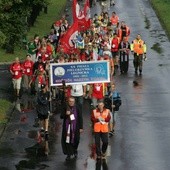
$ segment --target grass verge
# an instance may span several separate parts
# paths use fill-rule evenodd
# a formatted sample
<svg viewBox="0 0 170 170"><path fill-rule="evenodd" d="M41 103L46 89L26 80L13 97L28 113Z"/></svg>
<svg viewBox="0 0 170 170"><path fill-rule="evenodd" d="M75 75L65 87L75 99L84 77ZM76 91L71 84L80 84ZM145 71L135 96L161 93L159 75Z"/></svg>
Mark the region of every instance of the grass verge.
<svg viewBox="0 0 170 170"><path fill-rule="evenodd" d="M168 0L150 0L153 7L162 25L165 29L170 40L170 15L169 11L170 7L170 1Z"/></svg>
<svg viewBox="0 0 170 170"><path fill-rule="evenodd" d="M10 107L11 107L11 103L8 101L4 99L0 99L0 126L2 124L6 124L8 122L8 118L7 113Z"/></svg>
<svg viewBox="0 0 170 170"><path fill-rule="evenodd" d="M65 6L66 6L66 1L68 0L50 0L50 3L48 7L48 11L46 15L43 11L42 11L38 17L35 23L35 24L30 30L28 34L27 39L30 40L30 38L34 37L35 34L39 34L40 38L41 37L49 33L50 31L51 26L53 22L61 18L62 13L63 14ZM13 61L15 57L19 57L21 59L25 58L26 52L26 50L18 48L16 48L14 54L7 54L4 50L0 49L0 62L9 62Z"/></svg>

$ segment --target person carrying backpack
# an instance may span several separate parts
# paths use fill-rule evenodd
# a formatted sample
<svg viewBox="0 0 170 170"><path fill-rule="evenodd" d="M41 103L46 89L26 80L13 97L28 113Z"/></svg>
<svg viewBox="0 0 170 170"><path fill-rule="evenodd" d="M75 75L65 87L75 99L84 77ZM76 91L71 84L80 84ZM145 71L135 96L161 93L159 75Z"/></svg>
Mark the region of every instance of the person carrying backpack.
<svg viewBox="0 0 170 170"><path fill-rule="evenodd" d="M119 112L119 107L120 107L122 103L120 94L116 89L115 84L111 84L110 90L107 97L104 99L105 107L109 109L110 109L111 113L110 128L109 136L112 137L115 132L116 117L118 110Z"/></svg>
<svg viewBox="0 0 170 170"><path fill-rule="evenodd" d="M38 119L40 120L41 131L40 129L41 135L45 137L45 140L48 140L48 133L49 119L50 107L49 109L50 95L50 91L49 93L48 88L46 84L41 84L41 89L42 90L38 91L37 96L37 100L36 111L38 115Z"/></svg>

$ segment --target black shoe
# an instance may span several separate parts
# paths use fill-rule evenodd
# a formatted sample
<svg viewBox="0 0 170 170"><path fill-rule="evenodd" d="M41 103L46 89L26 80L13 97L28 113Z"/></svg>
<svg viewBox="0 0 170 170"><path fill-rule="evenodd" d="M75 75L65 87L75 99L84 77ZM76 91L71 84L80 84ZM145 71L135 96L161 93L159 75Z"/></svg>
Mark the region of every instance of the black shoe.
<svg viewBox="0 0 170 170"><path fill-rule="evenodd" d="M40 133L44 133L45 131L46 130L42 129L41 128Z"/></svg>
<svg viewBox="0 0 170 170"><path fill-rule="evenodd" d="M48 131L45 131L45 140L48 140L49 136Z"/></svg>
<svg viewBox="0 0 170 170"><path fill-rule="evenodd" d="M44 137L44 131L45 133L44 129L41 129L40 132L41 137Z"/></svg>
<svg viewBox="0 0 170 170"><path fill-rule="evenodd" d="M136 68L135 70L135 74L138 74L138 72Z"/></svg>
<svg viewBox="0 0 170 170"><path fill-rule="evenodd" d="M74 158L76 159L78 156L78 152L76 150L74 153Z"/></svg>
<svg viewBox="0 0 170 170"><path fill-rule="evenodd" d="M109 132L109 137L111 137L115 134L114 130L113 130Z"/></svg>
<svg viewBox="0 0 170 170"><path fill-rule="evenodd" d="M67 161L71 160L71 156L69 155L68 155L65 160Z"/></svg>
<svg viewBox="0 0 170 170"><path fill-rule="evenodd" d="M142 75L142 70L139 70L140 75Z"/></svg>
<svg viewBox="0 0 170 170"><path fill-rule="evenodd" d="M76 152L74 155L75 160L76 158L77 160L78 155Z"/></svg>

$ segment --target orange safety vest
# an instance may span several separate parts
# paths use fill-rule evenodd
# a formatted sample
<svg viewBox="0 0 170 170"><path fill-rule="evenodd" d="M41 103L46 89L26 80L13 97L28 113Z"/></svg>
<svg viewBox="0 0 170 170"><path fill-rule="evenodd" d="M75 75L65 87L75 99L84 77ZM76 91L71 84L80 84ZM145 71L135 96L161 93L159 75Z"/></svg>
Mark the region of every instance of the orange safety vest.
<svg viewBox="0 0 170 170"><path fill-rule="evenodd" d="M111 17L110 20L112 24L113 25L117 25L119 21L119 17L117 16L113 17Z"/></svg>
<svg viewBox="0 0 170 170"><path fill-rule="evenodd" d="M101 132L105 133L109 132L108 123L109 122L105 122L103 125L101 122L97 122L95 123L94 124L94 132ZM93 111L94 116L97 120L100 116L101 117L104 119L108 117L107 116L110 114L110 110L108 109L104 109L102 113L101 113L96 109L94 110Z"/></svg>
<svg viewBox="0 0 170 170"><path fill-rule="evenodd" d="M127 42L128 40L129 37L128 37L130 34L130 29L127 25L126 28L126 32ZM118 30L118 36L122 41L122 29L120 27Z"/></svg>
<svg viewBox="0 0 170 170"><path fill-rule="evenodd" d="M136 40L136 38L133 42L133 51L138 54L143 54L144 52L144 41L142 40Z"/></svg>

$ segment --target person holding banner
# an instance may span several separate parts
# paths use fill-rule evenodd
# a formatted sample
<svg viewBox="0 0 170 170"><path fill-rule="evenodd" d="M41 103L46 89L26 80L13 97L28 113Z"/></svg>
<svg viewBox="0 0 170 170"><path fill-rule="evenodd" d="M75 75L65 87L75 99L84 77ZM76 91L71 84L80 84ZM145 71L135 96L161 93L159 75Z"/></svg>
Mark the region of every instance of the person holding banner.
<svg viewBox="0 0 170 170"><path fill-rule="evenodd" d="M76 103L81 109L82 111L83 101L83 97L85 97L86 93L86 85L84 84L85 85L81 84L74 84L76 85L71 85L71 97L72 95L75 99Z"/></svg>
<svg viewBox="0 0 170 170"><path fill-rule="evenodd" d="M77 158L78 152L77 150L78 148L80 137L80 133L84 132L83 131L83 123L82 110L76 105L75 98L73 97L69 97L68 99L68 103L64 106L63 107L62 114L61 112L60 118L63 119L62 137L61 139L62 149L64 154L67 155L66 160L66 161L71 160L72 156L74 156L74 158Z"/></svg>

